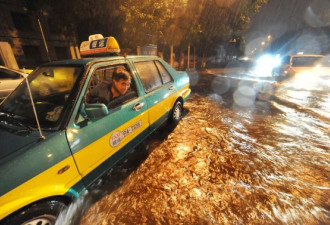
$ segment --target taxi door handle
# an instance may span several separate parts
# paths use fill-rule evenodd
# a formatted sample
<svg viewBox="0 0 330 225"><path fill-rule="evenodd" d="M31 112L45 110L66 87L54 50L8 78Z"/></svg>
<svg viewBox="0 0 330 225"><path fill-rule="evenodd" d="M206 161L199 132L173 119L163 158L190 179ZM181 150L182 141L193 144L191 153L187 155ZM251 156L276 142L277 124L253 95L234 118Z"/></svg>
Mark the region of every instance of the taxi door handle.
<svg viewBox="0 0 330 225"><path fill-rule="evenodd" d="M138 103L134 105L133 110L137 111L141 110L141 109L144 105L144 103Z"/></svg>
<svg viewBox="0 0 330 225"><path fill-rule="evenodd" d="M172 91L173 89L174 91L174 86L172 86L168 89Z"/></svg>

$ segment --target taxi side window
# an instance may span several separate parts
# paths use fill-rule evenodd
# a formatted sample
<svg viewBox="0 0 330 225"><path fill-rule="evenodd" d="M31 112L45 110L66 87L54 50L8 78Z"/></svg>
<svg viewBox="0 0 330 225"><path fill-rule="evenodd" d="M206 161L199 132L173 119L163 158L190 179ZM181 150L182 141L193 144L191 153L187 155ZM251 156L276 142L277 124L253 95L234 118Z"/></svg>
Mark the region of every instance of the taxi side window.
<svg viewBox="0 0 330 225"><path fill-rule="evenodd" d="M85 101L81 105L79 114L76 119L76 124L83 123L88 123L99 119L109 114L110 110L126 103L137 97L137 91L135 82L127 65L124 64L120 65L114 65L106 67L102 67L95 70L93 73L85 95ZM112 81L112 74L117 70L125 70L130 74L131 78L131 84L126 93L123 95L111 100L110 96Z"/></svg>
<svg viewBox="0 0 330 225"><path fill-rule="evenodd" d="M171 81L171 77L162 65L160 65L161 63L157 61L146 61L142 62L138 62L134 63L136 69L139 75L144 87L146 92L149 92L161 86L165 83Z"/></svg>
<svg viewBox="0 0 330 225"><path fill-rule="evenodd" d="M110 98L110 91L112 84L112 77L114 72L119 70L128 72L131 77L131 84L124 96L118 97L123 100L122 104L126 102L132 98L137 96L137 94L135 82L129 70L128 69L127 65L114 65L116 66L103 67L95 70L91 78L86 97L86 103L103 103L108 106L110 102L109 96ZM110 106L114 107L114 103ZM115 100L119 103L121 101ZM126 98L121 98L124 97Z"/></svg>

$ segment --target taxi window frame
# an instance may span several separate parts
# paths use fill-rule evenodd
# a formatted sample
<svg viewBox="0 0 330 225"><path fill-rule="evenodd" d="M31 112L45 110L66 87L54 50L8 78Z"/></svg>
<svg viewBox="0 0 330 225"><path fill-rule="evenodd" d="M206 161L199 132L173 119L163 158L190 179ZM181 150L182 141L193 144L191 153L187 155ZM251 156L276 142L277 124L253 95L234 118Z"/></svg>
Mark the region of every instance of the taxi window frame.
<svg viewBox="0 0 330 225"><path fill-rule="evenodd" d="M84 89L81 93L82 97L76 114L74 117L73 123L77 126L81 128L87 126L85 125L81 125L79 124L83 124L84 120L88 119L87 117L82 120L83 121L78 121L81 114L82 107L87 104L86 100L86 96L91 83L93 82L93 77L96 71L102 69L103 67L103 69L111 67L117 67L121 65L125 67L126 71L130 73L131 79L131 88L135 94L134 96L126 100L120 104L114 106L116 107L112 107L108 108L107 106L108 111L107 115L104 116L97 119L98 120L110 115L113 112L118 110L120 106L121 106L134 100L140 97L137 78L135 77L129 62L120 60L122 61L118 62L112 61L96 63L91 67L89 69L86 81L86 86ZM93 122L97 120L89 120ZM134 85L134 89L133 90L132 85ZM125 94L123 97L127 96ZM129 94L131 93L126 93Z"/></svg>
<svg viewBox="0 0 330 225"><path fill-rule="evenodd" d="M103 69L106 70L106 68L113 67L114 69L120 66L124 66L126 71L129 72L129 73L131 77L131 84L130 89L136 93L136 97L135 98L140 96L139 95L137 86L137 82L133 75L133 72L127 62L122 62L124 63L120 63L116 64L117 63L107 65L103 65L99 67L95 67L91 73L91 77L89 81L88 82L84 96L85 97L90 86L91 82L93 82L93 77L97 70ZM110 85L112 82L112 75L111 77L111 81L109 81ZM84 99L86 104L86 100L84 97ZM126 100L123 104L127 102ZM108 110L112 109L114 108L111 108ZM130 98L133 99L135 99L134 98Z"/></svg>

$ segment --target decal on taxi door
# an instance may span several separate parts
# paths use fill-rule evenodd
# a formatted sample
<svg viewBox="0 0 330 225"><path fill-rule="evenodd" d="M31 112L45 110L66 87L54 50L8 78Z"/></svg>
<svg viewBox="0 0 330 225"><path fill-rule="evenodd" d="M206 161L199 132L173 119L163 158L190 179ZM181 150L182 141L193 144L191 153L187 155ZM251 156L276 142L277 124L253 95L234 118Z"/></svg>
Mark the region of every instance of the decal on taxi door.
<svg viewBox="0 0 330 225"><path fill-rule="evenodd" d="M115 147L119 145L122 139L124 139L124 138L135 130L142 126L142 122L140 119L139 121L129 127L123 131L116 131L111 135L110 140L109 142L111 147Z"/></svg>

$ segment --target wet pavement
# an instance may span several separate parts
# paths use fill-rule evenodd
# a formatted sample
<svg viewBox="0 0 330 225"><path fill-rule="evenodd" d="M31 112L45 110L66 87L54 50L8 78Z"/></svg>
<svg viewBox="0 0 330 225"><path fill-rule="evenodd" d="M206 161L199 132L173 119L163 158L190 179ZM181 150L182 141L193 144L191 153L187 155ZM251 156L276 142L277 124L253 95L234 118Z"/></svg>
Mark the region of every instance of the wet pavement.
<svg viewBox="0 0 330 225"><path fill-rule="evenodd" d="M312 87L305 88L290 84L282 85L270 99L261 101L256 99L256 93L245 83L238 84L239 88L233 88L228 79L224 77L223 71L209 70L202 72L190 71L192 93L185 105L184 116L176 128L168 125L161 128L133 152L121 163L110 171L107 177L102 179L76 206L71 208L69 214L76 215L75 219L80 225L98 224L102 225L111 224L311 224L330 224L330 108L329 77Z"/></svg>

